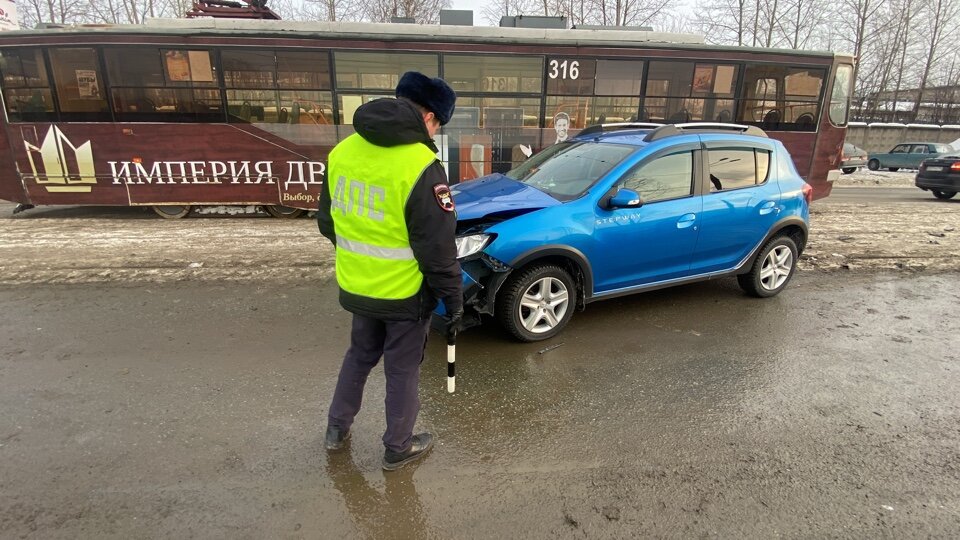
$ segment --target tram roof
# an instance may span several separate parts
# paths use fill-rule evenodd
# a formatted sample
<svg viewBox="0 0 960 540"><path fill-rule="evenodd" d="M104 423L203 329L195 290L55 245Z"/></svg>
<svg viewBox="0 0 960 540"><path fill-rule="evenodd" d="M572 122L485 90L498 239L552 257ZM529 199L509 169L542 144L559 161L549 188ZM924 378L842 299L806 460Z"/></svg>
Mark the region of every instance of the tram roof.
<svg viewBox="0 0 960 540"><path fill-rule="evenodd" d="M704 50L820 57L851 56L832 52L751 47L706 45L702 35L627 29L552 29L474 26L312 21L268 20L252 20L217 18L153 18L142 24L48 25L42 28L2 32L3 42L15 41L17 36L44 36L90 34L217 36L302 39L306 38L349 39L413 40L427 42L518 44L539 44L548 43L552 46L608 47L619 48L631 46L689 50Z"/></svg>

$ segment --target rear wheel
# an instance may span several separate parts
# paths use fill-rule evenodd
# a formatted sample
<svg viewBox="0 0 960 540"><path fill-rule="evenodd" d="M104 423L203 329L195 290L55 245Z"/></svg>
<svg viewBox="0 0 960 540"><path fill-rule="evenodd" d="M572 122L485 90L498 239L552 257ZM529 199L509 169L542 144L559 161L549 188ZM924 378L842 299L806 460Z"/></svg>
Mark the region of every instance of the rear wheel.
<svg viewBox="0 0 960 540"><path fill-rule="evenodd" d="M764 298L774 296L784 289L795 271L798 254L796 243L789 236L780 236L768 241L755 260L749 273L738 275L738 281L742 289L752 296Z"/></svg>
<svg viewBox="0 0 960 540"><path fill-rule="evenodd" d="M850 174L854 173L857 169L856 167L846 167L841 169L844 174Z"/></svg>
<svg viewBox="0 0 960 540"><path fill-rule="evenodd" d="M565 269L555 265L544 264L532 266L521 271L509 280L497 298L495 311L500 324L518 340L529 342L544 340L557 334L565 327L572 317L576 303L577 293L575 281Z"/></svg>
<svg viewBox="0 0 960 540"><path fill-rule="evenodd" d="M286 219L293 219L302 215L305 211L301 209L282 206L280 205L269 205L264 207L265 211L275 218Z"/></svg>
<svg viewBox="0 0 960 540"><path fill-rule="evenodd" d="M937 199L948 200L953 198L957 193L952 191L947 191L931 190L933 194Z"/></svg>
<svg viewBox="0 0 960 540"><path fill-rule="evenodd" d="M872 170L873 171L879 170L880 166L880 162L876 159L872 159L868 161L868 169Z"/></svg>
<svg viewBox="0 0 960 540"><path fill-rule="evenodd" d="M892 172L897 172L899 169L899 167L888 167L888 170Z"/></svg>
<svg viewBox="0 0 960 540"><path fill-rule="evenodd" d="M188 205L156 205L151 207L156 214L165 219L179 219L185 217L190 213L192 206Z"/></svg>

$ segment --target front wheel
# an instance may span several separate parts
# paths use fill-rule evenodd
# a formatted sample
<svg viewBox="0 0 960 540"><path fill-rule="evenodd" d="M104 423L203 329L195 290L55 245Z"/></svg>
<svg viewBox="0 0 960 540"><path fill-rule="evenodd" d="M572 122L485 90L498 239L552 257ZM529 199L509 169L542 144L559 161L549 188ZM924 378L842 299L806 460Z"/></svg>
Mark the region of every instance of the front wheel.
<svg viewBox="0 0 960 540"><path fill-rule="evenodd" d="M877 171L880 167L880 162L876 159L872 159L868 161L868 169L873 171Z"/></svg>
<svg viewBox="0 0 960 540"><path fill-rule="evenodd" d="M764 298L774 296L783 290L795 271L798 254L796 243L788 236L780 236L773 239L766 244L754 262L750 272L737 276L739 284L744 291L753 296Z"/></svg>
<svg viewBox="0 0 960 540"><path fill-rule="evenodd" d="M933 194L937 199L946 200L952 199L957 193L952 191L947 191L931 190Z"/></svg>
<svg viewBox="0 0 960 540"><path fill-rule="evenodd" d="M520 341L531 342L547 339L559 333L571 320L576 303L577 293L575 281L565 269L555 265L544 264L532 266L523 270L511 278L498 295L495 310L498 319L503 328Z"/></svg>
<svg viewBox="0 0 960 540"><path fill-rule="evenodd" d="M844 175L845 174L850 174L854 173L857 169L856 167L847 167L841 169Z"/></svg>
<svg viewBox="0 0 960 540"><path fill-rule="evenodd" d="M165 219L179 219L187 216L190 212L192 208L190 205L156 205L151 207L156 214Z"/></svg>
<svg viewBox="0 0 960 540"><path fill-rule="evenodd" d="M302 215L305 211L301 209L288 207L279 205L268 205L263 207L267 213L276 218L285 219L293 219Z"/></svg>

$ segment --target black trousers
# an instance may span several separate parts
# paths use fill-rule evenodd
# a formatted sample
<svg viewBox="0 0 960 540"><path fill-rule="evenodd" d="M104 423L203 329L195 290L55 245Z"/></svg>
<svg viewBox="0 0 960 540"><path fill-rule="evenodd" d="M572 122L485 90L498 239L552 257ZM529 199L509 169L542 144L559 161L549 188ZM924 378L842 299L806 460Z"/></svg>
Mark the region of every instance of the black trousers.
<svg viewBox="0 0 960 540"><path fill-rule="evenodd" d="M382 439L386 448L398 452L406 451L411 443L412 432L419 411L418 384L430 321L429 317L419 321L385 321L354 314L351 333L351 344L345 356L328 416L328 425L349 429L361 407L364 387L370 372L383 357L386 380L386 394L385 403L387 428Z"/></svg>

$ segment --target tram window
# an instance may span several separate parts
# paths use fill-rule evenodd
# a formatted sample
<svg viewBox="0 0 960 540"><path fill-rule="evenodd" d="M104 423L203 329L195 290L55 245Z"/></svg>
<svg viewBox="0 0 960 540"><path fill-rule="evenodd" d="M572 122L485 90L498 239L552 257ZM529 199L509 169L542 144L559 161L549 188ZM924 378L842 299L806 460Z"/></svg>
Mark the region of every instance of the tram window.
<svg viewBox="0 0 960 540"><path fill-rule="evenodd" d="M392 93L402 74L407 71L418 71L431 77L438 76L439 59L437 54L365 52L334 52L334 58L338 89L381 89L388 90Z"/></svg>
<svg viewBox="0 0 960 540"><path fill-rule="evenodd" d="M4 88L19 87L47 87L48 83L45 63L40 49L10 49L0 51L0 68L3 74Z"/></svg>
<svg viewBox="0 0 960 540"><path fill-rule="evenodd" d="M217 79L210 52L205 50L142 48L107 48L104 53L111 85L112 106L118 121L137 121L218 122L224 119L219 89L215 88Z"/></svg>
<svg viewBox="0 0 960 540"><path fill-rule="evenodd" d="M596 71L597 61L593 59L588 59L576 57L548 57L546 66L547 82L547 94L552 95L559 95L588 96L594 94L596 78Z"/></svg>
<svg viewBox="0 0 960 540"><path fill-rule="evenodd" d="M739 122L758 125L767 130L790 131L815 131L819 114L819 102L825 74L825 70L818 68L800 68L777 65L748 65L745 71L743 103L738 118Z"/></svg>
<svg viewBox="0 0 960 540"><path fill-rule="evenodd" d="M460 55L446 54L443 59L444 69L444 77L456 92L510 93L542 93L543 60L539 57L506 55Z"/></svg>
<svg viewBox="0 0 960 540"><path fill-rule="evenodd" d="M40 49L0 50L0 69L4 85L4 97L9 120L13 122L46 121L55 119L54 106L46 72L46 66Z"/></svg>
<svg viewBox="0 0 960 540"><path fill-rule="evenodd" d="M259 50L222 50L221 58L226 88L266 88L273 89L276 85L276 69L274 52Z"/></svg>
<svg viewBox="0 0 960 540"><path fill-rule="evenodd" d="M89 48L72 48L70 49L50 49L50 58L53 69L62 120L73 121L110 121L99 69L99 61L97 51Z"/></svg>
<svg viewBox="0 0 960 540"><path fill-rule="evenodd" d="M280 107L278 115L278 123L319 125L335 124L332 105L332 93L324 91L313 91L296 90L292 91L279 91Z"/></svg>
<svg viewBox="0 0 960 540"><path fill-rule="evenodd" d="M853 70L850 65L842 65L837 68L834 78L829 114L831 122L838 126L846 125L849 106L851 77Z"/></svg>
<svg viewBox="0 0 960 540"><path fill-rule="evenodd" d="M114 86L135 86L139 87L158 86L164 86L164 80L159 50L155 48L121 48L123 49L105 49L105 56L110 84Z"/></svg>
<svg viewBox="0 0 960 540"><path fill-rule="evenodd" d="M597 62L595 95L622 96L638 96L640 92L643 70L643 61L603 60Z"/></svg>
<svg viewBox="0 0 960 540"><path fill-rule="evenodd" d="M162 55L164 71L168 85L192 84L197 85L213 85L217 83L214 73L213 66L209 51L201 50L161 50Z"/></svg>
<svg viewBox="0 0 960 540"><path fill-rule="evenodd" d="M734 92L738 67L731 65L688 62L652 61L649 67L646 94L641 112L641 119L646 120L679 123L696 121L725 122L733 121L735 109Z"/></svg>
<svg viewBox="0 0 960 540"><path fill-rule="evenodd" d="M561 113L566 114L569 121L569 129L577 130L593 124L604 123L617 123L638 121L639 97L624 97L602 96L589 97L567 96L549 96L546 100L546 115L544 119L544 125L549 128L553 126L557 115Z"/></svg>
<svg viewBox="0 0 960 540"><path fill-rule="evenodd" d="M277 80L279 88L298 88L328 90L332 88L329 65L329 55L326 51L320 52L297 52L277 51L278 76Z"/></svg>
<svg viewBox="0 0 960 540"><path fill-rule="evenodd" d="M457 109L451 122L442 129L446 137L450 175L457 181L471 179L496 172L506 172L526 160L528 153L541 148L539 122L541 100L537 98L491 97L462 97L457 100Z"/></svg>
<svg viewBox="0 0 960 540"><path fill-rule="evenodd" d="M114 108L120 121L155 121L209 122L222 121L223 117L218 89L185 88L114 88L112 92Z"/></svg>

